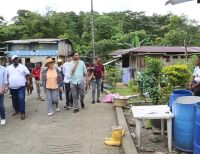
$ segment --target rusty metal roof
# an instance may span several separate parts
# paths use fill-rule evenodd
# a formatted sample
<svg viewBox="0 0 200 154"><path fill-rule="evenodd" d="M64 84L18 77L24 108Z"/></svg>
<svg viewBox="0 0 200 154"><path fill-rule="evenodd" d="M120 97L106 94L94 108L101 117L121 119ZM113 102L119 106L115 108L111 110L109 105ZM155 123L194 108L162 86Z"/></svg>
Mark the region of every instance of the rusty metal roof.
<svg viewBox="0 0 200 154"><path fill-rule="evenodd" d="M35 42L33 43L38 42L43 42L41 43L51 42L56 42L62 40L60 39L53 39L49 38L51 39L32 39L18 40L11 40L3 42L6 43L21 44L26 44L27 42L27 44Z"/></svg>
<svg viewBox="0 0 200 154"><path fill-rule="evenodd" d="M185 47L181 46L173 47L155 46L140 46L142 47L135 48L125 49L117 50L111 53L110 55L114 56L119 55L125 55L131 53L129 52L136 53L163 53L161 54L166 53L185 53ZM200 53L200 47L187 47L188 54L189 53Z"/></svg>

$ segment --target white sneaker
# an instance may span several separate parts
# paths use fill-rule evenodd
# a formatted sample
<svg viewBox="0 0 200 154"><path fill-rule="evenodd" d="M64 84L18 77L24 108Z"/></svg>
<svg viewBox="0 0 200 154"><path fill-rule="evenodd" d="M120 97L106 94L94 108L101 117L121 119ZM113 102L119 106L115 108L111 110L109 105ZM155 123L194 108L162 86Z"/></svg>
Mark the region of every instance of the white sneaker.
<svg viewBox="0 0 200 154"><path fill-rule="evenodd" d="M7 124L6 123L6 120L4 119L2 119L0 124L3 125Z"/></svg>
<svg viewBox="0 0 200 154"><path fill-rule="evenodd" d="M48 116L50 116L54 114L55 113L52 112L48 113Z"/></svg>
<svg viewBox="0 0 200 154"><path fill-rule="evenodd" d="M56 111L59 112L60 111L59 107L56 107Z"/></svg>

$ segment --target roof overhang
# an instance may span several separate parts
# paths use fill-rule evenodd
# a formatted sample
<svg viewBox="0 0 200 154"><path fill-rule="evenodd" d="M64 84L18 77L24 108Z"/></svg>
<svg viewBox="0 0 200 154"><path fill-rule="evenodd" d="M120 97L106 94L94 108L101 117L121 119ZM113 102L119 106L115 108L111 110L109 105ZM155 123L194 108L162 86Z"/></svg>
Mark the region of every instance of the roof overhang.
<svg viewBox="0 0 200 154"><path fill-rule="evenodd" d="M56 56L58 55L58 51L56 50L35 50L37 51L32 52L34 51L8 51L4 52L6 53L8 57L12 57L14 55L18 55L20 57L34 57L38 56L36 57L49 56Z"/></svg>
<svg viewBox="0 0 200 154"><path fill-rule="evenodd" d="M125 49L117 50L111 53L110 55L113 56L123 56L131 53L134 54L139 54L143 55L152 54L183 54L187 52L189 54L199 54L200 52L200 47L187 47L187 49L186 51L186 47L182 46L178 47L174 46L173 47L167 46L140 46L142 47L135 48Z"/></svg>

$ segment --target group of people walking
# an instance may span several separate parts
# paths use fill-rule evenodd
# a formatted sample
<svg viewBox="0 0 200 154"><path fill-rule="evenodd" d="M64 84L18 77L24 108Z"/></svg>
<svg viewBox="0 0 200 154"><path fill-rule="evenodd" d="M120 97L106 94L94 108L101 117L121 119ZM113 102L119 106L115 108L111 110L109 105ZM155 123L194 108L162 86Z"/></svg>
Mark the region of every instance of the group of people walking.
<svg viewBox="0 0 200 154"><path fill-rule="evenodd" d="M44 92L46 96L48 115L49 116L53 115L55 111L58 112L59 110L59 99L63 100L62 94L65 92L66 99L66 103L64 108L68 110L74 108L73 112L76 113L85 108L84 95L85 97L85 91L92 82L92 101L91 103L95 104L95 94L97 88L97 102L100 103L100 95L102 79L105 79L105 70L100 58L96 58L96 63L86 67L84 61L80 60L78 52L74 52L70 55L67 55L65 63L63 65L61 59L57 59L57 66L55 61L51 57L47 57L44 65L42 67L41 62L36 62L36 67L31 70L29 70L26 66L19 63L19 57L16 55L12 56L12 64L6 67L0 66L0 111L1 125L6 125L6 120L4 102L4 95L9 89L11 94L13 109L14 109L13 116L20 114L20 118L23 120L25 119L26 89L27 87L32 86L32 76L35 80L35 86L37 90L38 100L45 101L41 93L42 92L41 87L43 87Z"/></svg>

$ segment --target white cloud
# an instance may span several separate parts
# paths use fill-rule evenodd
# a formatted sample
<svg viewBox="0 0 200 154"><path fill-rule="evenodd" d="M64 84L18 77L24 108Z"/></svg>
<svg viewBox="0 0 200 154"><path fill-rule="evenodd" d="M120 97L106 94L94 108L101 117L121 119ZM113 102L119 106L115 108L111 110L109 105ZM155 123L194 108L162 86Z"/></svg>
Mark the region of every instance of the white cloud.
<svg viewBox="0 0 200 154"><path fill-rule="evenodd" d="M165 14L169 12L180 15L184 14L188 16L189 18L194 19L200 21L200 17L198 13L200 9L200 4L197 4L196 0L195 0L191 2L187 2L182 4L174 5L169 5L165 6L165 2L168 0L93 0L94 2L94 9L97 11L101 12L122 11L126 10L137 11L144 11L148 13L150 15L154 13L161 14ZM60 11L64 12L69 11L74 11L78 13L80 11L90 11L90 0L0 0L0 14L8 20L9 20L14 16L16 15L17 10L21 9L25 9L33 11L37 11L43 13L45 12L48 7L56 11Z"/></svg>

